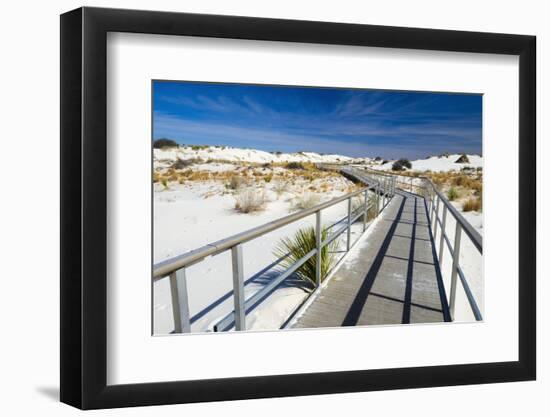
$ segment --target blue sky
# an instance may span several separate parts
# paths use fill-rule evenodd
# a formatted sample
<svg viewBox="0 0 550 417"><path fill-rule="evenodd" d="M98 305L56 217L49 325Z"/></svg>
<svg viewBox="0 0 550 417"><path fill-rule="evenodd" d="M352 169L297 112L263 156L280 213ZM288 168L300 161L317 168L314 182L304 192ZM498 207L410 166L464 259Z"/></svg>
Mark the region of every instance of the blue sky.
<svg viewBox="0 0 550 417"><path fill-rule="evenodd" d="M482 153L482 95L387 91L307 87L154 81L153 88L153 138L169 138L183 144L221 145L284 152L308 151L356 156L414 159L444 153Z"/></svg>

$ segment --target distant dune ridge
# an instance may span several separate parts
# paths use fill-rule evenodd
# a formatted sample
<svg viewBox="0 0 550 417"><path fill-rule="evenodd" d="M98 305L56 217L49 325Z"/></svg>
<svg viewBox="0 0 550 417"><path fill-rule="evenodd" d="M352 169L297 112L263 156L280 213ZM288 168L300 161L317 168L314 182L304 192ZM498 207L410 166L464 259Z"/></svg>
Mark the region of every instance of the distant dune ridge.
<svg viewBox="0 0 550 417"><path fill-rule="evenodd" d="M394 160L390 160L383 164L379 161L369 157L355 158L347 156L334 154L326 155L313 152L300 152L292 153L270 152L253 149L248 149L219 146L182 146L158 149L154 149L154 157L155 167L160 168L177 160L200 159L206 162L210 161L235 163L239 162L262 163L310 162L315 163L340 163L363 164L383 170L391 170ZM452 154L441 156L435 156L412 161L412 171L423 171L430 170L435 172L459 170L465 167L478 168L483 166L483 158L478 155L467 155L463 158L464 154ZM464 163L458 161L461 160L468 160Z"/></svg>

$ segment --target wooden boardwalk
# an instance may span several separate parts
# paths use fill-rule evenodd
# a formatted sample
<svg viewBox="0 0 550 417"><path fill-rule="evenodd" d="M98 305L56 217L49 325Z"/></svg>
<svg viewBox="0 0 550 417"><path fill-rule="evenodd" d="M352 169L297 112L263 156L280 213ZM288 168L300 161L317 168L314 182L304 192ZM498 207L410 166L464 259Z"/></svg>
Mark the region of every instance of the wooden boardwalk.
<svg viewBox="0 0 550 417"><path fill-rule="evenodd" d="M418 196L399 191L383 211L370 232L353 248L348 257L306 308L289 326L295 328L338 327L344 326L439 322L451 320L429 225L424 199Z"/></svg>

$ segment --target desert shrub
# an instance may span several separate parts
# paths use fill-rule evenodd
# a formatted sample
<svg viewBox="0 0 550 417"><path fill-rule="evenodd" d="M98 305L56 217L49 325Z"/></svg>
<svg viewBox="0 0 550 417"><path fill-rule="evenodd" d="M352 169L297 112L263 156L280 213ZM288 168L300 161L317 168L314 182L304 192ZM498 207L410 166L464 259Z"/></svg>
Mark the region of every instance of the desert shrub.
<svg viewBox="0 0 550 417"><path fill-rule="evenodd" d="M283 238L273 252L277 258L284 258L279 265L284 269L288 269L316 247L316 239L314 227L309 227L298 230L292 238ZM337 238L331 244L324 246L321 250L321 282L325 279L332 268L335 265L336 259L334 252L338 246ZM316 282L316 256L311 256L295 273L296 275L310 285L314 286ZM321 240L325 241L329 236L328 230L324 227L321 232Z"/></svg>
<svg viewBox="0 0 550 417"><path fill-rule="evenodd" d="M470 198L462 204L462 208L464 212L473 211L480 211L482 206L481 202L481 198Z"/></svg>
<svg viewBox="0 0 550 417"><path fill-rule="evenodd" d="M174 147L178 147L180 145L174 141L173 140L164 138L156 139L153 143L153 148L157 149Z"/></svg>
<svg viewBox="0 0 550 417"><path fill-rule="evenodd" d="M283 181L278 181L274 183L272 190L279 196L284 193L288 191L289 186L287 182Z"/></svg>
<svg viewBox="0 0 550 417"><path fill-rule="evenodd" d="M244 178L238 175L234 175L229 178L228 184L227 182L226 187L227 188L232 190L236 190L242 187L245 183L246 182Z"/></svg>
<svg viewBox="0 0 550 417"><path fill-rule="evenodd" d="M382 164L385 164L389 162L388 160L384 160L383 159Z"/></svg>
<svg viewBox="0 0 550 417"><path fill-rule="evenodd" d="M169 188L168 183L168 179L164 177L160 179L160 181L162 185L164 188L164 190L168 190Z"/></svg>
<svg viewBox="0 0 550 417"><path fill-rule="evenodd" d="M377 161L377 162L382 160L382 158L378 156L377 157L376 156L374 160Z"/></svg>
<svg viewBox="0 0 550 417"><path fill-rule="evenodd" d="M455 187L451 187L447 192L447 198L451 201L453 201L457 199L459 195L458 196L458 192Z"/></svg>
<svg viewBox="0 0 550 417"><path fill-rule="evenodd" d="M464 175L460 174L462 175L458 175L454 176L451 180L451 183L456 186L468 186L468 185L470 181L469 177L466 175Z"/></svg>
<svg viewBox="0 0 550 417"><path fill-rule="evenodd" d="M266 202L266 200L264 192L253 188L246 188L240 190L235 197L235 209L243 213L248 213L255 212L263 210Z"/></svg>
<svg viewBox="0 0 550 417"><path fill-rule="evenodd" d="M478 180L472 180L469 185L469 189L470 187L476 194L477 195L481 193L482 189L482 182Z"/></svg>
<svg viewBox="0 0 550 417"><path fill-rule="evenodd" d="M468 163L470 162L468 156L466 154L462 154L455 162L455 163L459 163L463 164Z"/></svg>
<svg viewBox="0 0 550 417"><path fill-rule="evenodd" d="M201 171L195 171L197 172L192 172L188 177L189 180L194 181L202 181L209 180L210 178L210 174L209 172Z"/></svg>
<svg viewBox="0 0 550 417"><path fill-rule="evenodd" d="M402 171L408 168L412 168L412 164L411 163L408 159L402 158L393 163L392 166L392 170L397 171Z"/></svg>
<svg viewBox="0 0 550 417"><path fill-rule="evenodd" d="M191 145L191 149L195 151L202 150L202 149L206 149L209 147L206 145Z"/></svg>
<svg viewBox="0 0 550 417"><path fill-rule="evenodd" d="M272 178L273 178L273 174L268 174L264 176L264 181L267 183L271 182Z"/></svg>
<svg viewBox="0 0 550 417"><path fill-rule="evenodd" d="M367 211L367 221L370 221L377 217L376 196L372 194L368 196L367 206L370 206ZM364 197L362 194L360 197L356 197L352 199L352 212L355 214L364 207ZM360 216L356 221L363 221L363 216Z"/></svg>
<svg viewBox="0 0 550 417"><path fill-rule="evenodd" d="M289 169L298 170L296 169L301 169L301 170L305 169L303 164L300 162L290 162L286 164L286 168Z"/></svg>
<svg viewBox="0 0 550 417"><path fill-rule="evenodd" d="M294 199L293 204L293 208L297 210L301 210L306 209L313 207L318 204L319 204L320 200L320 196L318 194L307 192L299 196Z"/></svg>
<svg viewBox="0 0 550 417"><path fill-rule="evenodd" d="M178 158L171 166L172 169L179 170L183 169L195 164L202 163L202 159L198 158L180 159Z"/></svg>

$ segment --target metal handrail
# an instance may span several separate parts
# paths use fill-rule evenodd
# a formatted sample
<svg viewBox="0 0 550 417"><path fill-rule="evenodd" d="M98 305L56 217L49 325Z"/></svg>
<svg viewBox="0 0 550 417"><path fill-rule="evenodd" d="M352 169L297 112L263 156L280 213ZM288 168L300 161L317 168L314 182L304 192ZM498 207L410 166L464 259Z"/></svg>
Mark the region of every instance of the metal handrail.
<svg viewBox="0 0 550 417"><path fill-rule="evenodd" d="M200 261L209 256L215 255L227 250L236 245L247 242L265 234L301 219L327 208L363 193L373 187L366 187L361 189L317 205L308 209L305 209L262 225L220 240L183 254L158 263L153 267L153 278L156 279L164 277L174 271L185 267Z"/></svg>
<svg viewBox="0 0 550 417"><path fill-rule="evenodd" d="M471 240L474 245L479 251L482 255L482 237L478 231L473 228L473 227L455 207L451 203L437 188L429 178L422 177L418 177L428 182L432 189L440 200L451 213L455 219L466 233Z"/></svg>
<svg viewBox="0 0 550 417"><path fill-rule="evenodd" d="M268 294L312 257L320 253L322 249L347 230L346 251L351 250L351 225L363 214L363 233L366 229L366 218L373 205L368 203L368 191L373 189L377 196L376 201L377 214L380 214L380 195L384 200L382 210L393 195L392 183L388 181L382 182L367 178L360 179L367 186L358 190L317 205L311 208L302 210L279 219L215 242L189 252L161 262L153 266L153 281L168 277L170 281L175 332L179 333L191 331L187 286L185 273L186 268L211 256L230 250L232 255L233 287L234 310L218 322L218 327L223 329L229 319L234 322L236 330L246 330L246 310ZM244 293L243 261L242 244L313 214L316 214L316 247L307 254L284 271L268 285L245 300ZM321 242L321 214L322 210L347 200L348 204L346 220L346 225ZM352 199L357 196L364 194L364 201L360 210L352 210ZM316 288L321 285L321 257L317 255L316 268ZM357 177L357 173L352 174Z"/></svg>

